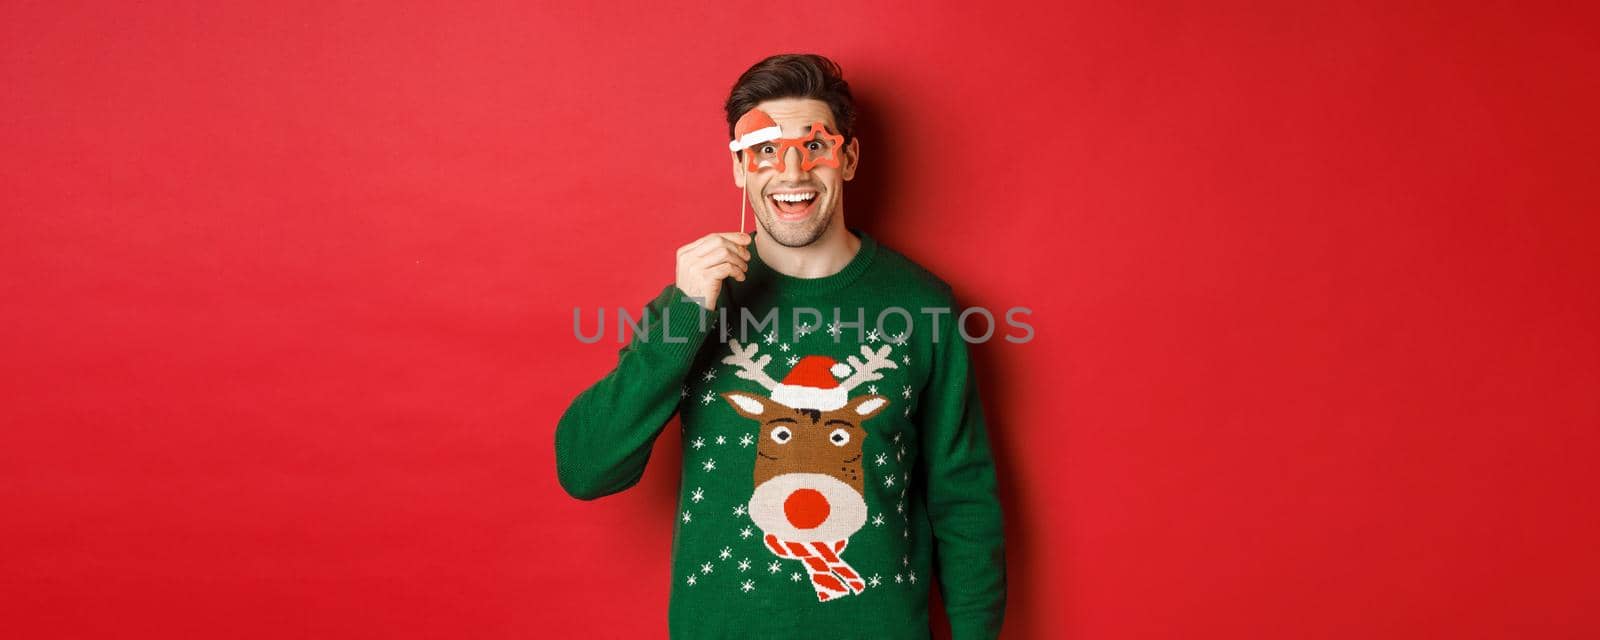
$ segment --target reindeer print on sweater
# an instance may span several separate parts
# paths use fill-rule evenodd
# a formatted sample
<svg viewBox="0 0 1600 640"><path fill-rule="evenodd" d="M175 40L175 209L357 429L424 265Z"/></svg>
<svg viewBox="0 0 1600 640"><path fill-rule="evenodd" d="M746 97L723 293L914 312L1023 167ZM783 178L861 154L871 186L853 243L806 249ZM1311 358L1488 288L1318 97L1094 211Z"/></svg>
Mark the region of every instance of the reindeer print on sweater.
<svg viewBox="0 0 1600 640"><path fill-rule="evenodd" d="M819 604L882 591L891 599L918 588L928 579L925 538L914 518L912 467L916 464L921 439L915 421L923 370L912 366L928 358L929 343L909 341L905 334L861 333L861 343L836 342L834 331L800 324L787 342L774 330L747 343L731 338L708 350L687 377L681 393L685 455L679 531L685 547L709 550L678 564L681 586L694 592L736 593L746 597L788 599L794 591Z"/></svg>
<svg viewBox="0 0 1600 640"><path fill-rule="evenodd" d="M764 543L775 556L803 563L819 602L862 592L868 583L843 557L850 536L867 524L868 513L863 493L863 444L869 435L863 424L891 404L885 396L869 393L850 397L849 392L867 382L883 378L879 370L896 368L886 344L877 350L862 345L860 358L852 356L843 364L823 355L800 357L781 383L764 371L772 356L757 354L758 346L730 342L732 353L722 361L740 367L734 375L758 383L770 392L770 397L738 391L721 394L738 414L757 423L753 488L747 511L762 532Z"/></svg>

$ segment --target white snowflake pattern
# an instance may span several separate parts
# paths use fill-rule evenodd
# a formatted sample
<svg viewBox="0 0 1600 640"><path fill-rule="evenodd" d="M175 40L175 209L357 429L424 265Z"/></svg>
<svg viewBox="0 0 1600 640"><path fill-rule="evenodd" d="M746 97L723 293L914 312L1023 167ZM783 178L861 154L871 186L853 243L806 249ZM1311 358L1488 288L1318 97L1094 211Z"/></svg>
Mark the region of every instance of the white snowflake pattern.
<svg viewBox="0 0 1600 640"><path fill-rule="evenodd" d="M747 526L740 531L740 537L747 539L754 534L751 528Z"/></svg>
<svg viewBox="0 0 1600 640"><path fill-rule="evenodd" d="M747 593L755 589L754 585L753 580L745 580L741 585L741 590Z"/></svg>
<svg viewBox="0 0 1600 640"><path fill-rule="evenodd" d="M744 558L737 564L738 568L741 572L746 571L750 568L751 564L748 558Z"/></svg>
<svg viewBox="0 0 1600 640"><path fill-rule="evenodd" d="M739 442L741 447L747 447L753 443L754 439L752 435L748 433L741 435Z"/></svg>
<svg viewBox="0 0 1600 640"><path fill-rule="evenodd" d="M903 398L910 399L912 390L910 386L903 386L902 393Z"/></svg>
<svg viewBox="0 0 1600 640"><path fill-rule="evenodd" d="M887 463L887 457L885 453L879 453L875 459L877 465L881 466Z"/></svg>
<svg viewBox="0 0 1600 640"><path fill-rule="evenodd" d="M691 446L695 449L699 449L705 446L704 438L698 437L691 442Z"/></svg>
<svg viewBox="0 0 1600 640"><path fill-rule="evenodd" d="M802 324L796 328L795 335L796 339L801 338L815 330L815 326L804 324Z"/></svg>
<svg viewBox="0 0 1600 640"><path fill-rule="evenodd" d="M693 586L697 583L697 579L696 575L692 573L687 576L686 581L689 586Z"/></svg>
<svg viewBox="0 0 1600 640"><path fill-rule="evenodd" d="M872 329L867 334L866 338L868 342L878 342L880 339L880 335L878 329Z"/></svg>
<svg viewBox="0 0 1600 640"><path fill-rule="evenodd" d="M781 570L780 564L778 560L774 560L770 562L767 568L770 574L775 574Z"/></svg>
<svg viewBox="0 0 1600 640"><path fill-rule="evenodd" d="M903 416L907 418L911 417L911 407L907 406L905 408L903 412Z"/></svg>
<svg viewBox="0 0 1600 640"><path fill-rule="evenodd" d="M904 514L904 502L902 501L897 504L897 512Z"/></svg>
<svg viewBox="0 0 1600 640"><path fill-rule="evenodd" d="M689 523L691 520L691 512L685 510L682 515L682 521L685 523Z"/></svg>
<svg viewBox="0 0 1600 640"><path fill-rule="evenodd" d="M893 487L895 483L895 479L893 475L889 475L884 477L884 487Z"/></svg>
<svg viewBox="0 0 1600 640"><path fill-rule="evenodd" d="M895 344L902 344L906 342L907 336L906 332L897 332L889 341Z"/></svg>
<svg viewBox="0 0 1600 640"><path fill-rule="evenodd" d="M710 381L714 379L716 375L716 371L713 369L707 369L702 377L704 381Z"/></svg>
<svg viewBox="0 0 1600 640"><path fill-rule="evenodd" d="M799 362L799 356L792 355L785 359L786 365L792 367Z"/></svg>
<svg viewBox="0 0 1600 640"><path fill-rule="evenodd" d="M713 393L708 390L700 399L703 406L708 405L714 401L715 397Z"/></svg>
<svg viewBox="0 0 1600 640"><path fill-rule="evenodd" d="M884 523L884 519L882 513L875 515L872 520L872 524L876 526L882 526Z"/></svg>
<svg viewBox="0 0 1600 640"><path fill-rule="evenodd" d="M869 385L868 392L872 394L877 394L878 390L876 385Z"/></svg>
<svg viewBox="0 0 1600 640"><path fill-rule="evenodd" d="M895 577L895 582L898 583L903 583L903 577L902 575L897 573L894 577Z"/></svg>
<svg viewBox="0 0 1600 640"><path fill-rule="evenodd" d="M704 493L702 488L697 487L691 494L691 501L697 503L704 499Z"/></svg>
<svg viewBox="0 0 1600 640"><path fill-rule="evenodd" d="M795 572L791 574L791 582L797 582L801 580L802 576L799 572Z"/></svg>
<svg viewBox="0 0 1600 640"><path fill-rule="evenodd" d="M773 344L777 339L777 335L775 331L773 332L769 332L763 336L763 340L764 344Z"/></svg>
<svg viewBox="0 0 1600 640"><path fill-rule="evenodd" d="M719 553L719 559L724 560L728 560L731 556L731 547L724 547Z"/></svg>
<svg viewBox="0 0 1600 640"><path fill-rule="evenodd" d="M726 443L726 437L722 435L718 435L715 440L715 444L721 445Z"/></svg>
<svg viewBox="0 0 1600 640"><path fill-rule="evenodd" d="M902 561L903 566L909 566L909 557L907 556L903 556Z"/></svg>
<svg viewBox="0 0 1600 640"><path fill-rule="evenodd" d="M838 337L841 331L840 323L836 322L834 323L829 323L827 330L831 336Z"/></svg>
<svg viewBox="0 0 1600 640"><path fill-rule="evenodd" d="M892 442L896 444L900 443L901 436L901 432L896 432L892 438Z"/></svg>
<svg viewBox="0 0 1600 640"><path fill-rule="evenodd" d="M715 470L716 464L714 459L709 459L702 463L703 470L708 472Z"/></svg>
<svg viewBox="0 0 1600 640"><path fill-rule="evenodd" d="M909 366L911 363L911 357L908 355L902 355L902 363Z"/></svg>
<svg viewBox="0 0 1600 640"><path fill-rule="evenodd" d="M917 582L917 577L915 572L916 571L912 570L908 572L908 578L909 582L913 583L913 584Z"/></svg>
<svg viewBox="0 0 1600 640"><path fill-rule="evenodd" d="M880 586L881 582L880 576L877 574L875 574L868 579L868 585L872 587L876 587Z"/></svg>
<svg viewBox="0 0 1600 640"><path fill-rule="evenodd" d="M711 562L706 562L701 565L700 570L702 574L709 574L713 572L714 567Z"/></svg>
<svg viewBox="0 0 1600 640"><path fill-rule="evenodd" d="M680 388L680 398L687 397L689 393L688 391L688 387L685 385Z"/></svg>
<svg viewBox="0 0 1600 640"><path fill-rule="evenodd" d="M733 513L735 517L743 517L746 513L746 505L742 504L734 506Z"/></svg>
<svg viewBox="0 0 1600 640"><path fill-rule="evenodd" d="M791 347L788 343L780 343L778 349L782 352L786 353L790 351Z"/></svg>

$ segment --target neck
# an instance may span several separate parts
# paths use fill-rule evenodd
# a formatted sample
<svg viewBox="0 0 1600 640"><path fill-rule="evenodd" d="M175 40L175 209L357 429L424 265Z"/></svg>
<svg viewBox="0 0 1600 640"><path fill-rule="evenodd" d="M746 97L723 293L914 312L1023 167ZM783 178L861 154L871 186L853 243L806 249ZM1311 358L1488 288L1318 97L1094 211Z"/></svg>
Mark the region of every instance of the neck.
<svg viewBox="0 0 1600 640"><path fill-rule="evenodd" d="M815 242L803 247L790 247L780 244L765 233L756 233L755 243L762 261L779 273L798 278L820 278L838 273L853 259L860 247L861 240L848 231L841 214Z"/></svg>

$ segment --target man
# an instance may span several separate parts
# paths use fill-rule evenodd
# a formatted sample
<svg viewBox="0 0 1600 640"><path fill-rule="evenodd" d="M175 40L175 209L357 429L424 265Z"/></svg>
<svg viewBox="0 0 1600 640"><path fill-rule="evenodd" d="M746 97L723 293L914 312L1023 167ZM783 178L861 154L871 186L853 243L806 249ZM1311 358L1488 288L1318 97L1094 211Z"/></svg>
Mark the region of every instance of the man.
<svg viewBox="0 0 1600 640"><path fill-rule="evenodd" d="M760 62L740 76L726 104L734 179L759 223L756 235L713 232L678 248L676 280L645 308L639 329L611 372L577 397L557 425L555 443L559 481L569 494L586 501L628 489L641 478L654 442L675 411L681 417L684 452L681 495L675 522L669 628L674 638L928 638L928 585L937 572L955 639L998 637L1006 601L1002 519L984 418L949 286L899 253L846 226L843 185L854 177L859 159L851 94L835 63L817 55L779 55Z"/></svg>

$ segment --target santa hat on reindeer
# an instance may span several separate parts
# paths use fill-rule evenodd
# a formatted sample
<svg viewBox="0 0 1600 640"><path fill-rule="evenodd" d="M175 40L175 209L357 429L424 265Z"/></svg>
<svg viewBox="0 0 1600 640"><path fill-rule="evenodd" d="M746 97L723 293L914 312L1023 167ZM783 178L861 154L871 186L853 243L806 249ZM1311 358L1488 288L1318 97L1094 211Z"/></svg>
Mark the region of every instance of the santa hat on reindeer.
<svg viewBox="0 0 1600 640"><path fill-rule="evenodd" d="M839 380L848 377L853 371L850 366L823 355L809 355L798 361L784 379L770 391L773 400L795 409L814 409L822 411L830 411L844 407L848 399L848 389L839 385Z"/></svg>

